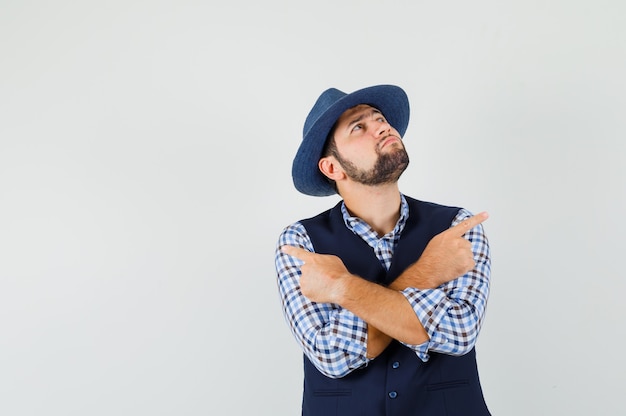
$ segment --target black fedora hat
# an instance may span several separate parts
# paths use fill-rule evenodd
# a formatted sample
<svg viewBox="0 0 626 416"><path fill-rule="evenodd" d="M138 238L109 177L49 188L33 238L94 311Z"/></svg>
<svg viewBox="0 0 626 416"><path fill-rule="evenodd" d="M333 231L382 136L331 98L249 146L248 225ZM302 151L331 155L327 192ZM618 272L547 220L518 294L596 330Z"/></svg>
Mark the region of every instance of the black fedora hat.
<svg viewBox="0 0 626 416"><path fill-rule="evenodd" d="M352 93L348 94L334 88L329 88L320 95L306 119L303 131L303 139L298 149L292 165L292 176L294 184L297 190L305 194L313 196L327 196L335 193L335 189L323 174L319 171L318 164L328 136L338 118L347 110L360 104L367 104L381 111L389 123L403 136L408 126L410 112L408 98L406 94L400 87L392 85L378 85L358 90Z"/></svg>

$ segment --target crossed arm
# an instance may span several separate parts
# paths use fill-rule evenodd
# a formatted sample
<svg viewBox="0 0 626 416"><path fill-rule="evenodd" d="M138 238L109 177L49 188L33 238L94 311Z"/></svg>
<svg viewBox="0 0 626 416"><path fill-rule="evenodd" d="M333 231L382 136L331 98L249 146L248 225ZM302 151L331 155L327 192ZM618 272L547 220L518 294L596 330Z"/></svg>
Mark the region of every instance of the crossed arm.
<svg viewBox="0 0 626 416"><path fill-rule="evenodd" d="M277 254L277 267L280 263L279 284L285 316L291 326L292 331L304 349L305 353L322 372L331 377L340 377L359 367L382 352L393 338L414 349L420 358L427 360L429 350L462 355L472 347L481 323L488 292L489 263L487 247L481 250L476 244L486 244L480 223L487 218L485 213L464 220L433 238L418 261L407 269L392 285L386 288L349 273L338 257L313 253L309 242L295 243L306 249L285 244ZM290 267L300 271L291 275L292 279L280 279Z"/></svg>

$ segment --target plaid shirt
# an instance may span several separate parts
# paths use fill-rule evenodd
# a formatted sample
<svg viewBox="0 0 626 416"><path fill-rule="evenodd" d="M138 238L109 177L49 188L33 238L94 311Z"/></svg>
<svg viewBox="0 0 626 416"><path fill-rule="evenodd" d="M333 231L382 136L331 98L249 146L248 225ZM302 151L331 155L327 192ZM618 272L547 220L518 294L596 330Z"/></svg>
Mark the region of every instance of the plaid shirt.
<svg viewBox="0 0 626 416"><path fill-rule="evenodd" d="M324 374L332 378L342 377L354 370L367 364L367 323L346 309L334 304L316 303L309 300L301 293L299 283L301 261L280 252L281 245L293 245L313 252L314 248L304 226L299 221L284 229L279 238L276 250L275 261L278 278L278 285L284 316L294 336L308 358ZM488 241L480 224L466 233L464 237L471 242L476 266L472 271L435 289L424 289L408 288L401 292L411 304L416 314L430 337L429 341L419 345L403 344L413 350L422 361L428 361L430 351L454 355L461 355L470 351L476 341L483 319L489 292L490 270L490 257ZM369 225L359 218L350 216L344 204L341 208L346 226L370 245L381 263L388 270L391 264L393 253L407 220L409 212L406 199L401 196L401 215L394 229L381 238ZM472 215L468 210L461 209L452 222L452 227Z"/></svg>

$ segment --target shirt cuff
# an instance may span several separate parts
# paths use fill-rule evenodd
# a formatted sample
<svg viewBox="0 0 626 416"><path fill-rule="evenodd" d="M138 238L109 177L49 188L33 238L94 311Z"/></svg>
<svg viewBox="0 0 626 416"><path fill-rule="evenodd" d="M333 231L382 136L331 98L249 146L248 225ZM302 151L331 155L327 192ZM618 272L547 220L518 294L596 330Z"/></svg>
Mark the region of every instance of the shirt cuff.
<svg viewBox="0 0 626 416"><path fill-rule="evenodd" d="M403 344L415 351L418 356L424 361L428 361L428 350L432 349L434 345L443 345L448 341L446 337L438 331L438 324L447 313L446 302L446 293L439 289L428 289L422 290L410 287L401 292L411 305L414 311L430 338L427 342L417 345Z"/></svg>
<svg viewBox="0 0 626 416"><path fill-rule="evenodd" d="M348 310L343 308L334 310L330 319L334 324L332 329L333 341L333 346L338 349L347 352L346 357L351 357L347 363L350 368L354 369L366 364L370 361L367 357L367 324L361 319Z"/></svg>

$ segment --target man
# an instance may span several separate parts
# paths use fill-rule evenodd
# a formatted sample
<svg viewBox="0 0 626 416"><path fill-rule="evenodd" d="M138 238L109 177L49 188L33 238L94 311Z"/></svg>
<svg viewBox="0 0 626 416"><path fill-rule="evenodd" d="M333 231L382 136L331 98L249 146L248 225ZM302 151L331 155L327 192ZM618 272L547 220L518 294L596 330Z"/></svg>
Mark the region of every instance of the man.
<svg viewBox="0 0 626 416"><path fill-rule="evenodd" d="M295 187L304 194L316 196L339 194L343 200L330 210L286 227L280 235L276 253L278 283L285 319L304 353L303 415L449 415L489 415L479 381L474 347L483 319L489 291L490 269L489 246L480 223L488 217L485 212L473 217L467 210L415 200L400 193L397 181L410 162L402 138L409 122L409 103L405 92L397 86L378 85L347 94L331 87L321 94L305 121L303 139L293 162L292 174Z"/></svg>

